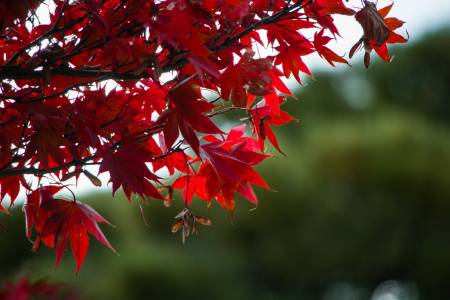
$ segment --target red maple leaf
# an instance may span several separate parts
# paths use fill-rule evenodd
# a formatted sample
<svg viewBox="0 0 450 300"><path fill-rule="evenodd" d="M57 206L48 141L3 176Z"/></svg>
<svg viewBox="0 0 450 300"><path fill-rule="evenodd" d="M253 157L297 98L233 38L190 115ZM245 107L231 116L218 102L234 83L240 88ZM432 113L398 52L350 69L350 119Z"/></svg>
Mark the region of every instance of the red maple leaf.
<svg viewBox="0 0 450 300"><path fill-rule="evenodd" d="M333 66L334 66L334 62L343 63L344 63L348 64L347 60L337 54L327 47L325 45L329 43L332 39L332 38L322 35L325 33L324 32L323 28L320 32L316 32L314 36L314 41L313 43L316 50L319 55L324 58L327 62Z"/></svg>
<svg viewBox="0 0 450 300"><path fill-rule="evenodd" d="M215 106L202 99L200 88L193 85L188 82L174 87L169 93L169 106L167 110L160 115L157 124L163 124L164 139L166 148L170 148L178 137L180 132L185 139L196 153L199 153L199 141L195 131L214 134L222 132L204 113L212 110Z"/></svg>
<svg viewBox="0 0 450 300"><path fill-rule="evenodd" d="M147 150L144 145L136 143L132 143L125 145L115 152L109 149L105 149L98 152L103 158L99 170L99 174L108 171L110 175L110 182L112 182L113 194L116 192L119 187L122 187L129 200L131 198L131 194L135 193L142 197L150 197L160 199L162 199L162 197L150 181L158 182L158 178L155 174L151 173L146 163L151 161L153 158L152 153Z"/></svg>
<svg viewBox="0 0 450 300"><path fill-rule="evenodd" d="M272 86L272 77L270 72L273 68L271 59L267 58L253 59L251 53L245 53L241 59L234 66L230 66L225 70L220 78L221 94L222 98L226 100L231 100L236 107L247 107L250 98L248 93L255 96L263 96L269 94L273 91Z"/></svg>
<svg viewBox="0 0 450 300"><path fill-rule="evenodd" d="M0 205L4 198L7 194L10 198L10 206L12 206L19 193L21 185L25 187L29 187L28 186L25 180L22 175L18 175L16 176L4 177L0 178Z"/></svg>
<svg viewBox="0 0 450 300"><path fill-rule="evenodd" d="M43 168L53 167L59 165L64 165L64 149L60 147L64 147L64 139L55 131L51 129L47 128L42 128L32 136L26 152L25 156L32 156L35 152L38 159L41 164Z"/></svg>
<svg viewBox="0 0 450 300"><path fill-rule="evenodd" d="M274 147L281 153L284 152L281 150L276 137L272 130L271 126L281 126L293 122L298 121L286 112L281 110L280 110L278 114L274 113L274 111L268 105L265 100L262 100L250 110L254 130L258 136L258 140L262 149L264 149L264 142L266 137ZM281 103L285 102L285 98L280 95Z"/></svg>
<svg viewBox="0 0 450 300"><path fill-rule="evenodd" d="M313 22L300 18L296 19L282 20L273 24L269 24L263 27L263 28L267 30L267 37L269 44L274 44L276 40L280 45L285 46L297 44L299 40L300 41L304 40L305 38L300 32L301 29L311 29L315 27L314 21Z"/></svg>
<svg viewBox="0 0 450 300"><path fill-rule="evenodd" d="M308 40L304 39L305 40L298 41L295 45L285 46L280 45L275 49L279 52L275 59L275 65L281 64L283 72L286 77L293 75L296 80L301 84L300 76L300 72L304 73L311 77L312 77L312 73L304 62L301 56L305 56L314 52L312 45Z"/></svg>
<svg viewBox="0 0 450 300"><path fill-rule="evenodd" d="M109 222L88 205L74 201L54 198L54 196L62 187L48 186L37 189L29 194L25 206L25 213L27 224L27 236L31 238L31 233L33 226L38 235L33 244L33 250L38 250L42 242L48 247L56 249L56 266L58 267L63 256L68 242L70 242L72 250L76 263L76 272L78 272L86 256L89 245L89 238L88 233L92 235L100 242L115 252L113 248L106 238L97 223L105 223L111 225Z"/></svg>

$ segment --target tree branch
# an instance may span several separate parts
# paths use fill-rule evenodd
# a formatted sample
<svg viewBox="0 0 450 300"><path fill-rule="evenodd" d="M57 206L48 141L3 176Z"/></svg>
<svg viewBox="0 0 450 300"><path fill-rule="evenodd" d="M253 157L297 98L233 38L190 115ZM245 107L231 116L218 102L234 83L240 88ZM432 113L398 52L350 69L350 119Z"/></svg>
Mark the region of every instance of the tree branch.
<svg viewBox="0 0 450 300"><path fill-rule="evenodd" d="M84 78L96 78L100 77L104 80L112 79L113 80L139 80L147 77L147 74L120 73L109 70L94 70L67 68L59 68L43 70L36 70L22 69L16 66L11 66L0 66L0 79L10 79L14 80L19 79L34 79L47 78L55 76L75 77ZM226 39L220 44L208 47L211 51L216 52L222 49L233 45L243 37L262 26L278 21L283 17L297 11L312 1L303 4L304 0L298 2L286 7L282 10L276 13L250 25L245 30L234 36ZM161 68L162 73L164 73L179 69L185 65L188 61L186 58L182 58L176 61L168 63Z"/></svg>

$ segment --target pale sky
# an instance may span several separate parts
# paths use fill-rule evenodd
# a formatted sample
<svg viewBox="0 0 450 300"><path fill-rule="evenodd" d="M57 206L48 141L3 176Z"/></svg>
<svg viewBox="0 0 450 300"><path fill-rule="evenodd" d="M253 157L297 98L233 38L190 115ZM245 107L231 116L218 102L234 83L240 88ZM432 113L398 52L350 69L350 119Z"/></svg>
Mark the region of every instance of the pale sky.
<svg viewBox="0 0 450 300"><path fill-rule="evenodd" d="M399 18L407 23L398 31L406 37L406 31L409 33L410 41L413 42L429 32L441 27L450 25L450 0L430 0L426 1L422 0L396 0L392 11L390 15ZM360 38L362 31L360 27L352 17L344 16L337 16L336 20L342 36L336 42L332 42L329 46L339 54L348 56L348 51L356 41ZM313 56L305 59L313 72L319 69L324 70L334 70L327 63ZM78 194L82 194L100 189L95 187L82 175L78 187L72 189ZM350 6L355 9L361 7L361 0L349 0ZM389 4L393 1L387 0L379 0L378 8ZM100 176L104 189L108 180L108 176ZM350 63L355 64L362 63L361 58L357 56ZM97 174L96 170L92 170L94 174ZM348 66L342 66L339 68L345 68Z"/></svg>

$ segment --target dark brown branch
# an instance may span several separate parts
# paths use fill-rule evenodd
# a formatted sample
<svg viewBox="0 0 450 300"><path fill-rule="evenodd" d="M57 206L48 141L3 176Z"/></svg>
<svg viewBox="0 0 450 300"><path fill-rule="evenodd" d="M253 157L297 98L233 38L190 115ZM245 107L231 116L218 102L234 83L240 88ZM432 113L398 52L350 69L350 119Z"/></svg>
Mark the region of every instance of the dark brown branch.
<svg viewBox="0 0 450 300"><path fill-rule="evenodd" d="M95 78L102 77L105 81L106 79L125 80L138 80L144 77L143 75L137 75L129 73L117 73L107 70L96 70L76 69L68 68L48 70L38 70L40 71L15 68L5 68L0 65L0 79L36 79L47 78L55 76L75 77L80 78Z"/></svg>
<svg viewBox="0 0 450 300"><path fill-rule="evenodd" d="M89 161L94 160L98 156L94 155L81 160L74 160L62 166L44 169L40 169L32 167L27 168L23 168L17 169L18 168L7 169L0 171L0 177L4 177L11 176L28 174L37 175L42 175L57 172L68 168L74 166L82 166L96 164L98 163L89 163Z"/></svg>

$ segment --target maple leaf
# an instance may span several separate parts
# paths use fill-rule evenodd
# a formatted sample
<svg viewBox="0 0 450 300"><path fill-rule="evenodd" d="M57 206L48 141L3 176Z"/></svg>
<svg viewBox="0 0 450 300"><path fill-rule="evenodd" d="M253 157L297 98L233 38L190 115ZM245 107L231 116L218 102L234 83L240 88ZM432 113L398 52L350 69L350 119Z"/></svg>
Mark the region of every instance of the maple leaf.
<svg viewBox="0 0 450 300"><path fill-rule="evenodd" d="M280 45L285 46L297 44L300 41L304 40L305 38L300 31L302 29L311 29L315 27L314 22L302 19L297 19L282 20L277 22L273 24L269 24L263 27L263 28L267 30L267 37L269 44L274 44L276 40Z"/></svg>
<svg viewBox="0 0 450 300"><path fill-rule="evenodd" d="M207 31L202 30L200 24L194 22L198 22L203 23L204 21L195 18L189 7L183 7L175 4L175 2L167 1L166 4L168 8L161 11L156 21L153 25L153 27L159 34L159 38L162 39L170 44L174 47L179 49L186 48L190 50L195 55L199 57L207 57L210 52L205 45L208 39ZM192 26L195 26L197 30L193 30Z"/></svg>
<svg viewBox="0 0 450 300"><path fill-rule="evenodd" d="M316 50L320 56L326 59L328 63L334 66L334 62L343 63L348 64L347 60L337 54L327 47L325 45L329 43L332 39L332 38L322 35L325 33L324 32L323 28L320 32L316 32L314 36L314 41L313 43Z"/></svg>
<svg viewBox="0 0 450 300"><path fill-rule="evenodd" d="M54 198L54 194L60 191L61 187L48 186L39 188L28 195L25 207L25 214L27 222L27 234L30 239L33 226L38 235L33 244L33 250L37 251L42 243L51 248L55 248L56 252L56 265L58 268L68 243L70 242L72 250L76 263L77 274L87 254L89 243L89 238L88 233L95 237L97 240L115 252L113 248L106 238L97 223L102 223L111 224L93 209L89 205L74 201Z"/></svg>
<svg viewBox="0 0 450 300"><path fill-rule="evenodd" d="M16 176L13 176L0 178L0 205L6 195L10 196L10 206L12 206L19 193L21 185L21 183L24 187L28 187L27 183L26 183L24 178L20 175Z"/></svg>
<svg viewBox="0 0 450 300"><path fill-rule="evenodd" d="M45 128L43 128L32 136L27 148L25 156L28 157L32 157L35 152L39 161L44 168L49 168L53 167L57 165L65 165L63 153L62 155L61 147L65 144L64 140L58 133L53 130Z"/></svg>
<svg viewBox="0 0 450 300"><path fill-rule="evenodd" d="M187 164L193 159L188 155L181 151L177 151L165 156L159 160L152 161L152 167L155 172L163 168L167 168L170 175L174 174L175 170L185 173L190 173L189 165Z"/></svg>
<svg viewBox="0 0 450 300"><path fill-rule="evenodd" d="M15 103L11 106L18 111L26 119L28 115L30 121L30 125L33 130L27 138L27 142L23 156L25 160L31 159L32 163L38 161L43 168L51 168L57 166L63 166L67 160L70 160L70 154L67 149L68 141L64 138L65 120L67 118L66 111L61 109L61 106L66 104L67 98L61 98L51 102L51 104L39 105L32 103L28 105L21 103Z"/></svg>
<svg viewBox="0 0 450 300"><path fill-rule="evenodd" d="M275 48L279 52L275 59L275 65L281 64L283 72L286 77L293 75L296 80L301 84L300 73L301 71L311 77L313 77L311 72L301 57L310 54L314 52L311 43L306 40L303 40L295 45L287 46L279 46Z"/></svg>
<svg viewBox="0 0 450 300"><path fill-rule="evenodd" d="M310 1L306 3L304 9L306 17L316 20L317 24L326 29L330 30L330 32L334 34L339 35L339 31L334 22L333 18L327 11L327 7L322 5L317 1ZM330 2L328 1L334 2L334 0L324 0L323 2Z"/></svg>
<svg viewBox="0 0 450 300"><path fill-rule="evenodd" d="M162 199L160 194L150 181L158 182L159 178L151 172L145 162L150 162L153 158L152 154L143 145L136 143L131 143L126 145L125 145L115 152L114 152L109 149L100 150L98 154L101 155L103 159L100 165L99 173L109 172L113 190L113 196L119 187L122 187L129 200L131 199L131 194L135 193L142 197L148 197Z"/></svg>
<svg viewBox="0 0 450 300"><path fill-rule="evenodd" d="M274 113L274 112L268 105L265 100L262 100L250 110L251 117L254 130L257 134L261 149L264 149L264 142L267 138L274 147L281 153L283 153L279 145L276 137L271 127L272 126L281 126L292 122L296 122L297 120L284 111L280 110L278 114ZM281 96L282 100L281 103L285 102L285 98Z"/></svg>
<svg viewBox="0 0 450 300"><path fill-rule="evenodd" d="M236 107L247 107L250 98L248 94L249 93L256 96L263 96L269 94L273 91L272 86L272 77L270 72L273 68L271 59L267 58L255 59L252 58L252 53L246 53L236 65L228 67L222 74L220 78L221 94L222 98L226 100L231 100Z"/></svg>
<svg viewBox="0 0 450 300"><path fill-rule="evenodd" d="M215 106L202 99L200 89L189 83L185 83L173 88L169 93L169 106L167 110L160 115L157 124L163 124L164 128L163 127L165 145L168 149L172 146L178 137L180 131L182 135L191 146L196 153L199 153L199 141L195 131L212 134L223 133L204 113L212 110Z"/></svg>

